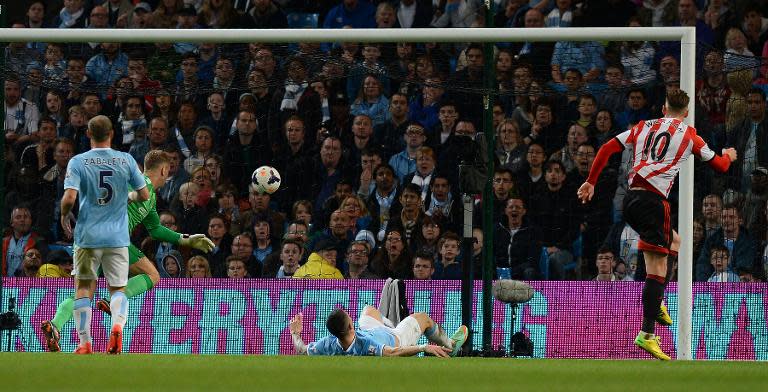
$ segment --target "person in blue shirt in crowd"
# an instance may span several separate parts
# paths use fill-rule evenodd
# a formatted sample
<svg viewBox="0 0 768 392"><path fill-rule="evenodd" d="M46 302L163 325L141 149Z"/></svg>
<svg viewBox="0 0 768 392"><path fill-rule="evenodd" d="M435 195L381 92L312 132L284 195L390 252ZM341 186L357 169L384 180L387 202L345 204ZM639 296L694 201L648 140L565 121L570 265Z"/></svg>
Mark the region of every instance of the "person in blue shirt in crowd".
<svg viewBox="0 0 768 392"><path fill-rule="evenodd" d="M96 83L97 88L105 93L100 94L101 100L106 98L106 90L115 84L117 80L128 74L128 56L121 51L121 45L118 43L100 43L102 52L90 58L87 63L85 68L87 77Z"/></svg>
<svg viewBox="0 0 768 392"><path fill-rule="evenodd" d="M370 4L368 0L344 0L341 4L331 9L326 16L323 24L323 28L342 28L345 26L350 26L353 28L376 28L375 16L376 8Z"/></svg>

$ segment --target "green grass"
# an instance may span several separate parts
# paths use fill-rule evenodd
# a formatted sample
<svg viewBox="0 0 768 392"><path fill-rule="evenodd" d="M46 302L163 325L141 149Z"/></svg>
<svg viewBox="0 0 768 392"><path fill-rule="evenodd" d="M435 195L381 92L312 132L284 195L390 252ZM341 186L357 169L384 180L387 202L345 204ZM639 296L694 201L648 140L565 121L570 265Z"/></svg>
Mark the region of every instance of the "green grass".
<svg viewBox="0 0 768 392"><path fill-rule="evenodd" d="M550 391L571 390L598 391L694 391L763 391L768 364L753 362L618 361L518 359L458 358L450 359L422 358L320 357L278 356L174 355L152 355L126 354L114 357L101 354L86 356L44 353L1 353L0 358L0 391L57 391L70 390L111 392L120 390L143 391L235 390L248 391L278 390L283 391L305 391L316 390L360 392L381 390L402 392L453 391Z"/></svg>

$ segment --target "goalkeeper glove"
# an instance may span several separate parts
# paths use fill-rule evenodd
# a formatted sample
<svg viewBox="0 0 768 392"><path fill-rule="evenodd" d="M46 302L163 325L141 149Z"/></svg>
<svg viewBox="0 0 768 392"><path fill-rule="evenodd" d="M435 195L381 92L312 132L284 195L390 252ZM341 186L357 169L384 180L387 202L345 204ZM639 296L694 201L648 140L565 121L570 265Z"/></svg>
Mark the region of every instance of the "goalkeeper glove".
<svg viewBox="0 0 768 392"><path fill-rule="evenodd" d="M210 252L215 246L213 242L203 234L196 234L190 235L186 234L182 234L179 240L179 245L184 246L188 246L206 253Z"/></svg>

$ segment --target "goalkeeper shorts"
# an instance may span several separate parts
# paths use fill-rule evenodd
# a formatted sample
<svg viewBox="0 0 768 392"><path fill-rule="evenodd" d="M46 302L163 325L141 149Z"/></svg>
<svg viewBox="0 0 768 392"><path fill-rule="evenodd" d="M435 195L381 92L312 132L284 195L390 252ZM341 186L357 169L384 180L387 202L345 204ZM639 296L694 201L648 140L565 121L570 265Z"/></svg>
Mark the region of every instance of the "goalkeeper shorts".
<svg viewBox="0 0 768 392"><path fill-rule="evenodd" d="M133 265L141 259L145 257L145 256L141 250L137 247L132 244L130 244L128 248L128 251L129 265Z"/></svg>

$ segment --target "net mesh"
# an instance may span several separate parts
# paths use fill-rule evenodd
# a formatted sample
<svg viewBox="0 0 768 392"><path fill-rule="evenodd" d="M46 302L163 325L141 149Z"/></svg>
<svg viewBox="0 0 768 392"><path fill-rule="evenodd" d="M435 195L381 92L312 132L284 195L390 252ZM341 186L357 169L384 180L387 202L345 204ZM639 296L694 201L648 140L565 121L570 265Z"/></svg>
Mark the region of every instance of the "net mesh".
<svg viewBox="0 0 768 392"><path fill-rule="evenodd" d="M215 235L222 252L203 258L215 278L228 276L226 260L239 233L249 233L252 251L245 266L250 277L274 277L281 272L280 241L287 236L301 239L308 250L334 232L344 232L343 245L366 229L374 247L367 262L372 276L411 278L417 273L411 257L422 251L435 258L433 278L457 279L460 274L437 240L448 231L459 232L464 222L459 201L461 192L475 193L476 205L472 226L483 228L479 190L485 180L494 180L494 227L507 225L507 200L516 195L526 203L526 223L545 232L510 254L508 230L496 230L493 250L496 265L495 276L531 280L644 279L644 269L637 253L637 237L622 224L621 211L628 161L615 158L601 180L605 190L588 209L575 203L575 192L600 145L636 122L660 116L666 92L679 87L679 45L666 42L610 42L542 43L494 43L491 57L496 74L492 89L483 86L486 46L468 43L438 44L383 43L195 44L9 44L5 52L6 142L5 227L17 206L31 206L33 230L49 240L51 250L69 247L57 219L66 161L89 148L84 125L97 113L110 117L117 132L113 147L132 153L140 163L148 150L162 148L178 157L171 184L157 190L161 223L179 232ZM766 175L759 147L738 152L748 158L727 174L716 174L704 162L696 164L694 257L695 281L765 280ZM623 350L627 325L638 326L639 286L603 286L599 283L541 282L537 289L559 299L520 308L518 317L544 320L544 327L517 328L532 337L539 357L610 357ZM725 52L700 43L697 47L697 89L689 93L696 103L696 129L714 151L755 143L738 139L765 106L762 58ZM708 358L739 358L736 345L765 358L764 334L753 334L744 322L764 316L752 308L763 299L754 292L766 283L698 286L694 325L732 325L739 336L703 332ZM709 239L723 223L720 208L734 202L751 250L723 240L731 255L731 269L716 273L709 262ZM153 241L141 227L131 235L164 277L185 277L190 271L193 252ZM600 330L599 335L622 336L615 346L580 352L542 336L596 336L585 320L604 320L617 301L623 306L610 316L627 322ZM557 206L540 202L548 178L538 169L549 160L561 161L566 172L561 181L570 196ZM283 180L280 191L266 198L250 192L250 173L261 164L278 168ZM509 342L509 308L497 303L494 315L494 345ZM496 132L496 167L505 168L486 179L483 135ZM219 336L201 352L229 352L243 337L224 333ZM409 207L400 194L410 183L421 199L415 220L401 211ZM730 294L745 295L732 320L717 312ZM594 261L601 246L610 248L619 262L605 271ZM288 352L285 336L278 342L254 343L253 352ZM440 292L453 307L450 324L458 321L459 297L427 286L422 292ZM493 126L483 126L484 96L493 98ZM172 305L169 314L150 316L153 324L177 325ZM404 239L400 257L389 257L399 250L387 240L393 229ZM339 270L349 274L351 267L344 246L339 245ZM565 299L598 294L602 302L588 306ZM476 278L480 278L480 257L460 250L459 260L473 260ZM257 120L253 141L242 139L250 114ZM17 276L29 273L20 258L7 264ZM417 297L415 307L429 312L432 298ZM271 301L283 301L270 282L264 282ZM227 225L223 237L210 225L217 218ZM200 307L204 299L196 293L184 306ZM41 128L49 117L56 126L53 136ZM355 291L335 286L330 292L343 296ZM153 336L139 327L137 334L147 341ZM170 283L169 290L182 290L186 283ZM249 300L228 298L245 309ZM306 227L288 225L292 220L306 220ZM555 246L565 251L553 256L546 248ZM385 169L377 169L379 162L390 165L389 180ZM670 196L675 214L677 189ZM593 145L592 151L578 148L584 142ZM46 294L29 289L29 298ZM150 350L174 350L161 344ZM43 318L32 307L23 311ZM473 348L481 349L478 332ZM222 282L215 289L232 289ZM435 187L447 183L448 192Z"/></svg>
<svg viewBox="0 0 768 392"><path fill-rule="evenodd" d="M6 91L7 171L6 220L15 204L45 198L43 213L34 215L35 227L54 240L63 239L54 217L56 192L49 192L56 169L52 135L47 133L45 159L28 146L37 145L39 119L54 119L56 136L74 141L73 154L89 149L84 130L87 120L97 114L107 115L116 127L115 147L132 153L140 163L148 149L168 147L181 150L179 182L191 181L194 170L209 160L221 169L199 183L215 197L202 203L204 216L217 210L216 186L231 183L240 208L248 209L249 174L260 165L275 166L283 175L283 187L269 202L290 219L294 202L308 199L313 205L315 229L323 229L342 196L332 197L338 182L347 183L367 204L376 179L364 169L362 152L375 155L375 162L390 163L402 189L407 182L417 182L422 191L423 208L430 216L431 191L429 171L446 177L454 196L465 190L478 194L485 177L478 175L487 164L482 136L462 144L453 136L458 125L466 119L478 134L497 133L495 166L510 169L513 183L498 186L496 220L502 216L507 192L532 201L544 182L533 181L528 146L534 139L544 154L535 160L560 160L565 166L567 187L576 188L593 155L580 164L577 145L586 142L597 148L617 133L643 119L660 117L667 89L680 88L676 46L666 42L551 43L495 44L492 57L496 78L491 89L484 87L484 46L477 44L348 43L267 45L254 44L10 44L6 52L5 79L20 88ZM699 46L699 80L694 95L698 131L715 151L733 144L748 114L746 96L762 86L758 59ZM628 162L616 159L611 166L601 204L591 211L568 207L569 222L550 228L572 241L583 241L569 250L590 261L620 214ZM763 238L762 194L750 195L752 170L762 174L762 164L750 148L747 164L725 175L714 174L704 163L697 166L696 209L708 193L743 206L744 223L755 232L756 242ZM238 113L243 110L255 113L258 143L251 159L238 158L231 139L238 137ZM322 171L321 146L329 134L340 138L339 176L309 181ZM293 114L302 122L303 141L292 154L285 123ZM417 170L417 146L431 147L433 164ZM484 96L494 98L493 126L483 129ZM169 209L178 195L178 184L160 197L159 210ZM408 149L408 125L419 127L425 135ZM590 278L597 270L588 260L573 277ZM196 129L208 128L212 140L198 145ZM479 169L467 172L464 183L455 169L462 162ZM573 233L573 223L592 223L593 232ZM381 211L369 211L376 229L383 229ZM182 217L180 227L205 231L205 224L187 225ZM529 208L529 217L547 214L538 207ZM754 275L762 275L762 263L755 262ZM233 236L253 222L233 227ZM481 214L476 214L474 225L481 227ZM362 175L369 188L360 187ZM279 239L283 228L271 234ZM461 226L453 221L453 232Z"/></svg>

